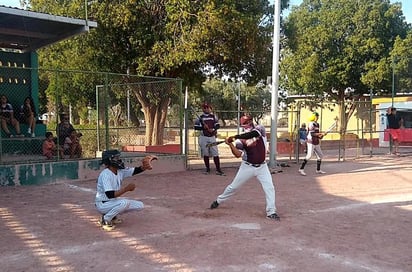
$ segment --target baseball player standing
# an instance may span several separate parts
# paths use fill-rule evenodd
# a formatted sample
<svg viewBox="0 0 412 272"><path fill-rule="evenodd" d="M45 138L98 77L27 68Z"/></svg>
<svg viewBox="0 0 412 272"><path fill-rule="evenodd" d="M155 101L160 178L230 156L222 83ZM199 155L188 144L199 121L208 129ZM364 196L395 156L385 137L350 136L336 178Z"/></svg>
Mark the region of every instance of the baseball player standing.
<svg viewBox="0 0 412 272"><path fill-rule="evenodd" d="M254 126L252 117L248 116L241 116L240 123L246 133L226 138L225 142L230 148L233 155L237 158L242 157L242 162L236 175L232 182L227 186L222 194L218 196L216 200L211 204L210 208L213 209L217 208L220 204L227 200L247 181L253 177L256 177L260 182L265 194L266 204L266 217L278 221L281 219L276 212L275 199L275 188L273 184L272 177L268 167L265 161L266 157L266 132L264 127L260 125Z"/></svg>
<svg viewBox="0 0 412 272"><path fill-rule="evenodd" d="M320 146L320 141L325 134L320 132L320 126L318 122L319 115L317 112L313 112L312 116L310 118L310 122L308 127L307 142L307 153L301 166L299 172L301 175L306 176L306 174L304 170L305 166L315 152L317 159L317 168L316 173L321 174L325 174L325 172L320 169L321 165L321 161L323 157L323 153Z"/></svg>
<svg viewBox="0 0 412 272"><path fill-rule="evenodd" d="M133 191L135 188L135 184L131 183L123 186L123 179L140 173L146 170L151 170L152 168L150 162L157 157L147 156L142 160L142 165L138 167L125 167L124 163L120 158L120 152L117 150L105 150L102 155L102 162L106 167L100 174L97 181L97 190L95 200L95 205L97 209L102 215L100 224L104 230L110 231L115 228L114 224L118 224L122 222L117 216L118 214L134 210L138 211L143 209L144 204L140 201L124 198L119 197L129 191Z"/></svg>
<svg viewBox="0 0 412 272"><path fill-rule="evenodd" d="M213 146L207 147L208 144L217 142L216 141L217 130L221 127L215 115L211 113L211 107L208 103L204 103L202 106L203 113L196 120L194 125L194 129L200 131L199 140L199 145L206 169L204 174L210 174L210 164L209 159L212 155L216 170L216 175L224 176L223 172L220 165L220 159L217 146Z"/></svg>

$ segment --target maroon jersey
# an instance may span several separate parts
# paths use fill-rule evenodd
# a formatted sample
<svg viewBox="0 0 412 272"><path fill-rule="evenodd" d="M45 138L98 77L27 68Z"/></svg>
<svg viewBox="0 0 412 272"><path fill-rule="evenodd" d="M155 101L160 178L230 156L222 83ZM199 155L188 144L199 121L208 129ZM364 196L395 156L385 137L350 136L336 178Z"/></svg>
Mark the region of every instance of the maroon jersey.
<svg viewBox="0 0 412 272"><path fill-rule="evenodd" d="M261 125L257 125L250 131L257 131L260 136L249 139L237 139L235 143L237 148L244 151L242 159L252 164L262 164L266 159L266 142L267 144L265 128Z"/></svg>
<svg viewBox="0 0 412 272"><path fill-rule="evenodd" d="M320 124L315 121L314 121L309 124L308 129L307 142L312 144L315 145L319 145L320 141L319 137L313 134L321 132L320 131L319 125Z"/></svg>
<svg viewBox="0 0 412 272"><path fill-rule="evenodd" d="M194 129L196 130L200 130L202 131L202 135L208 137L216 136L217 132L217 129L221 128L220 127L220 126L217 119L215 115L211 114L203 113L200 117L200 119L198 118L195 123ZM206 130L204 125L207 125L208 128L214 129L214 131L210 133L207 129Z"/></svg>

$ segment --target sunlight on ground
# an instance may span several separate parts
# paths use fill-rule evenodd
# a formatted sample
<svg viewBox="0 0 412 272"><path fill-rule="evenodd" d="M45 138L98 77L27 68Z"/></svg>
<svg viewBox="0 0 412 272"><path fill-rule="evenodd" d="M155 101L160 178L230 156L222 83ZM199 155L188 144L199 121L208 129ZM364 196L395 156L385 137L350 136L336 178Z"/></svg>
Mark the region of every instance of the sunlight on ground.
<svg viewBox="0 0 412 272"><path fill-rule="evenodd" d="M46 244L36 237L36 235L32 233L6 208L0 208L0 218L7 228L11 231L31 250L33 255L38 257L41 262L44 263L44 268L47 271L75 271L74 268L65 263L56 253L51 250L47 248Z"/></svg>
<svg viewBox="0 0 412 272"><path fill-rule="evenodd" d="M374 204L404 202L407 207L412 201L412 180L409 171L412 170L407 167L402 166L395 164L397 165L378 165L352 170L345 172L327 175L318 178L318 183L321 190L327 194L346 198L352 200ZM348 182L349 177L347 177L347 173L354 173L362 178L360 182L352 183ZM391 171L391 176L390 180L380 180L381 175L378 175L380 171ZM404 171L403 172L397 171L401 166ZM403 204L398 207L405 207Z"/></svg>
<svg viewBox="0 0 412 272"><path fill-rule="evenodd" d="M118 230L114 230L109 232L105 232L109 236L116 239L121 243L127 246L131 249L136 251L136 253L154 263L163 265L168 271L191 272L195 269L190 268L185 264L179 262L169 255L168 254L159 252L154 248L149 245L144 243L138 239L129 236L129 234L122 232ZM91 216L88 212L78 205L70 204L63 204L63 207L74 213L77 217L82 219L94 225L96 225L97 220L95 216Z"/></svg>
<svg viewBox="0 0 412 272"><path fill-rule="evenodd" d="M396 207L404 210L411 211L412 211L412 205L405 205L403 206L394 206Z"/></svg>

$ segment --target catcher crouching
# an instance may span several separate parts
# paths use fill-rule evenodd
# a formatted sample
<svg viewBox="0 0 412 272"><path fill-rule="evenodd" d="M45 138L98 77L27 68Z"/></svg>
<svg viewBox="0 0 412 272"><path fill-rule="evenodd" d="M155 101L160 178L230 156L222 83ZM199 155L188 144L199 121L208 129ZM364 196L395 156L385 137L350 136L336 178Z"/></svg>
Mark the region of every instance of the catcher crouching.
<svg viewBox="0 0 412 272"><path fill-rule="evenodd" d="M158 159L156 156L147 156L143 158L141 166L137 167L125 167L124 163L120 158L120 151L116 150L107 150L103 152L101 164L104 164L106 167L99 175L97 182L97 190L95 200L95 205L97 209L102 215L99 223L104 230L109 231L113 230L115 228L115 224L121 223L121 220L117 217L119 214L131 211L138 211L144 209L144 204L140 201L120 197L127 192L135 190L135 183L130 183L123 186L123 180L128 177L141 173L146 170L151 170L152 168L151 162Z"/></svg>

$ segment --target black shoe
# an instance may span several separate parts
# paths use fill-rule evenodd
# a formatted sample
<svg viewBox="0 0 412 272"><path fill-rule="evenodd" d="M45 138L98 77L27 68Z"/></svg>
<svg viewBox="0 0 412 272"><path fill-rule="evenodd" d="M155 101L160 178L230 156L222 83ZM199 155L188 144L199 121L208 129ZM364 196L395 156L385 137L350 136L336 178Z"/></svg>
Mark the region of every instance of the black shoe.
<svg viewBox="0 0 412 272"><path fill-rule="evenodd" d="M216 175L223 176L225 176L225 173L221 171L216 171Z"/></svg>
<svg viewBox="0 0 412 272"><path fill-rule="evenodd" d="M103 230L107 231L111 231L115 229L115 228L114 224L110 221L108 221L104 220L104 215L102 215L100 222L99 220L99 225L101 226Z"/></svg>
<svg viewBox="0 0 412 272"><path fill-rule="evenodd" d="M219 205L220 204L216 201L215 201L211 204L210 209L216 209Z"/></svg>
<svg viewBox="0 0 412 272"><path fill-rule="evenodd" d="M267 216L268 219L271 219L276 221L280 221L280 217L276 214L278 213L274 213L272 214Z"/></svg>
<svg viewBox="0 0 412 272"><path fill-rule="evenodd" d="M210 169L206 169L206 170L202 173L206 175L210 174Z"/></svg>

